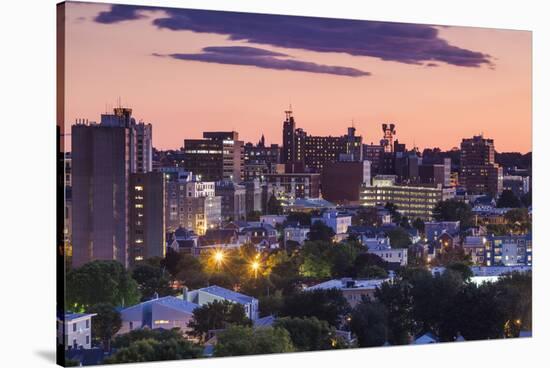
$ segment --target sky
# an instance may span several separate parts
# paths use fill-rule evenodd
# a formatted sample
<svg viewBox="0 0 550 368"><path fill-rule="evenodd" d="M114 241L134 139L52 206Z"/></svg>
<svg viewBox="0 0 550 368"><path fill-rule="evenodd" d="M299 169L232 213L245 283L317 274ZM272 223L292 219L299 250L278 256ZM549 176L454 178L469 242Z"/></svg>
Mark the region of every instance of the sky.
<svg viewBox="0 0 550 368"><path fill-rule="evenodd" d="M531 32L524 31L269 15L70 2L66 4L65 115L67 128L78 118L99 121L101 115L119 103L132 108L135 119L153 124L153 145L159 149L179 149L186 138L200 138L203 131L236 130L242 140L256 143L263 133L267 143L281 144L284 112L291 105L297 125L312 135L341 136L353 124L365 143L378 143L382 137L381 123L396 123L397 139L409 147L450 149L459 146L462 138L481 134L494 140L498 152L530 152L532 127L531 102Z"/></svg>

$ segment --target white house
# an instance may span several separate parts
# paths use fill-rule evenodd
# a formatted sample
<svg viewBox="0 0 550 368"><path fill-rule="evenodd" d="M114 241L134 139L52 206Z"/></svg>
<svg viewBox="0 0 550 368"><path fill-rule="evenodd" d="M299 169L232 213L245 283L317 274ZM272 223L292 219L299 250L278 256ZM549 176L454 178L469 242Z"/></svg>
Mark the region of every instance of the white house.
<svg viewBox="0 0 550 368"><path fill-rule="evenodd" d="M294 226L296 227L286 227L283 232L285 246L288 241L294 241L300 244L301 245L303 245L306 240L308 239L308 235L310 231L309 227Z"/></svg>
<svg viewBox="0 0 550 368"><path fill-rule="evenodd" d="M268 224L274 227L276 227L277 224L281 224L285 221L287 217L284 215L264 215L260 216L260 222L263 224Z"/></svg>
<svg viewBox="0 0 550 368"><path fill-rule="evenodd" d="M408 249L404 248L400 248L392 249L391 246L389 237L381 237L367 238L363 237L362 240L363 244L367 247L368 253L377 255L385 261L391 263L398 263L402 266L406 266L408 263Z"/></svg>
<svg viewBox="0 0 550 368"><path fill-rule="evenodd" d="M315 217L310 220L312 224L319 221L323 223L327 226L332 228L332 229L336 235L341 234L347 233L348 228L352 223L352 216L348 214L342 213L335 210L328 210L323 213L321 217Z"/></svg>
<svg viewBox="0 0 550 368"><path fill-rule="evenodd" d="M247 317L254 321L254 320L258 319L259 311L259 303L257 299L216 285L207 287L187 292L184 291L184 299L190 302L201 306L212 302L216 300L221 301L225 300L243 305Z"/></svg>
<svg viewBox="0 0 550 368"><path fill-rule="evenodd" d="M59 344L64 344L65 349L74 349L78 348L91 349L91 345L92 335L91 331L92 323L92 318L97 314L65 313L63 320L60 318L57 319L57 338Z"/></svg>
<svg viewBox="0 0 550 368"><path fill-rule="evenodd" d="M180 328L183 334L188 331L188 324L192 317L194 309L198 307L198 305L182 299L170 296L150 300L127 308L121 311L122 326L118 333L119 334L127 333L133 330L147 327L152 329L161 328L165 329Z"/></svg>

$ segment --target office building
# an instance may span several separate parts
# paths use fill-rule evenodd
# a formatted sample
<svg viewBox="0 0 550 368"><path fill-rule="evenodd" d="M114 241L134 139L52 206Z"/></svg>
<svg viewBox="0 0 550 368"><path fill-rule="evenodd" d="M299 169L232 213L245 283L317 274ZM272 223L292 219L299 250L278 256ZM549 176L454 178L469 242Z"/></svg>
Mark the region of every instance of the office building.
<svg viewBox="0 0 550 368"><path fill-rule="evenodd" d="M129 261L130 265L134 264L148 258L155 257L164 257L166 248L165 233L166 228L165 223L165 195L164 174L160 172L151 172L147 173L135 173L130 175L130 180L129 199L130 205L129 214L130 218L129 225Z"/></svg>
<svg viewBox="0 0 550 368"><path fill-rule="evenodd" d="M341 204L358 204L360 189L362 185L370 185L371 181L371 165L369 161L360 161L356 162L350 161L330 162L325 164L321 176L321 183L323 198L334 203Z"/></svg>
<svg viewBox="0 0 550 368"><path fill-rule="evenodd" d="M238 140L238 133L233 131L231 132L203 132L203 139L186 139L184 142L184 165L185 169L194 173L200 181L213 181L228 180L236 182L242 181L244 176L244 143Z"/></svg>
<svg viewBox="0 0 550 368"><path fill-rule="evenodd" d="M72 213L73 267L78 267L93 260L115 260L128 267L128 233L129 229L128 202L128 190L130 171L130 128L117 126L112 127L93 124L78 123L72 126Z"/></svg>
<svg viewBox="0 0 550 368"><path fill-rule="evenodd" d="M460 168L460 184L465 187L468 192L474 194L489 194L493 196L497 196L502 192L503 178L503 173L502 168L495 161L495 151L493 139L487 139L480 135L467 139L463 139L461 145Z"/></svg>
<svg viewBox="0 0 550 368"><path fill-rule="evenodd" d="M296 124L291 110L286 110L286 119L283 123L283 145L282 149L281 162L285 164L293 164L300 163L304 165L303 171L308 171L316 173L320 173L325 163L343 160L348 161L361 161L363 158L362 143L362 137L355 135L355 127L348 128L347 134L339 137L325 136L316 136L310 135L304 130L300 128L296 128ZM287 170L286 173L293 173L298 172L298 170Z"/></svg>
<svg viewBox="0 0 550 368"><path fill-rule="evenodd" d="M166 182L166 194L165 207L166 227L167 231L174 231L180 227L193 231L199 235L204 235L207 229L211 229L219 227L221 223L221 197L215 195L215 182L198 181L196 176L182 168L163 168L163 172Z"/></svg>
<svg viewBox="0 0 550 368"><path fill-rule="evenodd" d="M265 176L267 183L271 185L272 192L280 199L312 198L318 198L320 195L320 174L314 173L287 173L283 174L269 174Z"/></svg>
<svg viewBox="0 0 550 368"><path fill-rule="evenodd" d="M280 147L276 144L272 144L269 147L265 146L265 139L263 135L257 145L250 143L245 144L244 149L244 180L248 181L256 179L264 180L264 175L277 172L278 165L280 162Z"/></svg>
<svg viewBox="0 0 550 368"><path fill-rule="evenodd" d="M530 176L508 175L504 175L503 178L503 190L509 190L513 192L516 197L520 198L526 194L530 191Z"/></svg>
<svg viewBox="0 0 550 368"><path fill-rule="evenodd" d="M246 201L246 191L245 186L237 184L231 181L220 181L215 183L215 195L221 197L221 216L224 221L231 221L244 220L247 214Z"/></svg>
<svg viewBox="0 0 550 368"><path fill-rule="evenodd" d="M373 179L372 186L363 186L360 199L362 206L369 206L384 205L389 202L396 205L400 213L412 220L418 218L429 222L433 217L433 209L438 202L452 198L454 194L454 190L440 186L416 185L409 184L403 185L399 185L395 183L395 176L378 176Z"/></svg>

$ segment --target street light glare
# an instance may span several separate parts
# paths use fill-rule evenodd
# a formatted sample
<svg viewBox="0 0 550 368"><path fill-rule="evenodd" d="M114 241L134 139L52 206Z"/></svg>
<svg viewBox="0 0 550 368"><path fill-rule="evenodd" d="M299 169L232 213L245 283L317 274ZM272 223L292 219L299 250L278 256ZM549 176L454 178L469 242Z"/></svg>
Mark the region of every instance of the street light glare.
<svg viewBox="0 0 550 368"><path fill-rule="evenodd" d="M216 251L214 254L214 258L217 263L222 262L224 258L224 255L222 251Z"/></svg>

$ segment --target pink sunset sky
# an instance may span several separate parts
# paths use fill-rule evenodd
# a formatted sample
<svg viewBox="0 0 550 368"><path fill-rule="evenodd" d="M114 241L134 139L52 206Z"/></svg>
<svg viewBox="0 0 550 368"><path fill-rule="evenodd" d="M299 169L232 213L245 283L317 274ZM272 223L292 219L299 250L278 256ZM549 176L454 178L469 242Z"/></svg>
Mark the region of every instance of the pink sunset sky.
<svg viewBox="0 0 550 368"><path fill-rule="evenodd" d="M281 143L284 112L291 102L297 125L313 135L343 135L352 121L365 143L378 142L382 137L381 124L388 121L396 124L397 138L409 146L450 148L459 146L462 138L480 134L494 139L497 151L531 152L531 33L526 31L371 22L333 21L317 18L270 17L239 13L191 12L153 8L146 10L136 7L68 2L66 6L66 25L65 114L67 127L79 117L99 122L100 114L116 104L119 96L123 105L133 108L135 118L153 124L154 147L161 149L176 149L182 146L184 139L201 137L204 130L237 130L242 140L257 142L263 133L268 143Z"/></svg>

